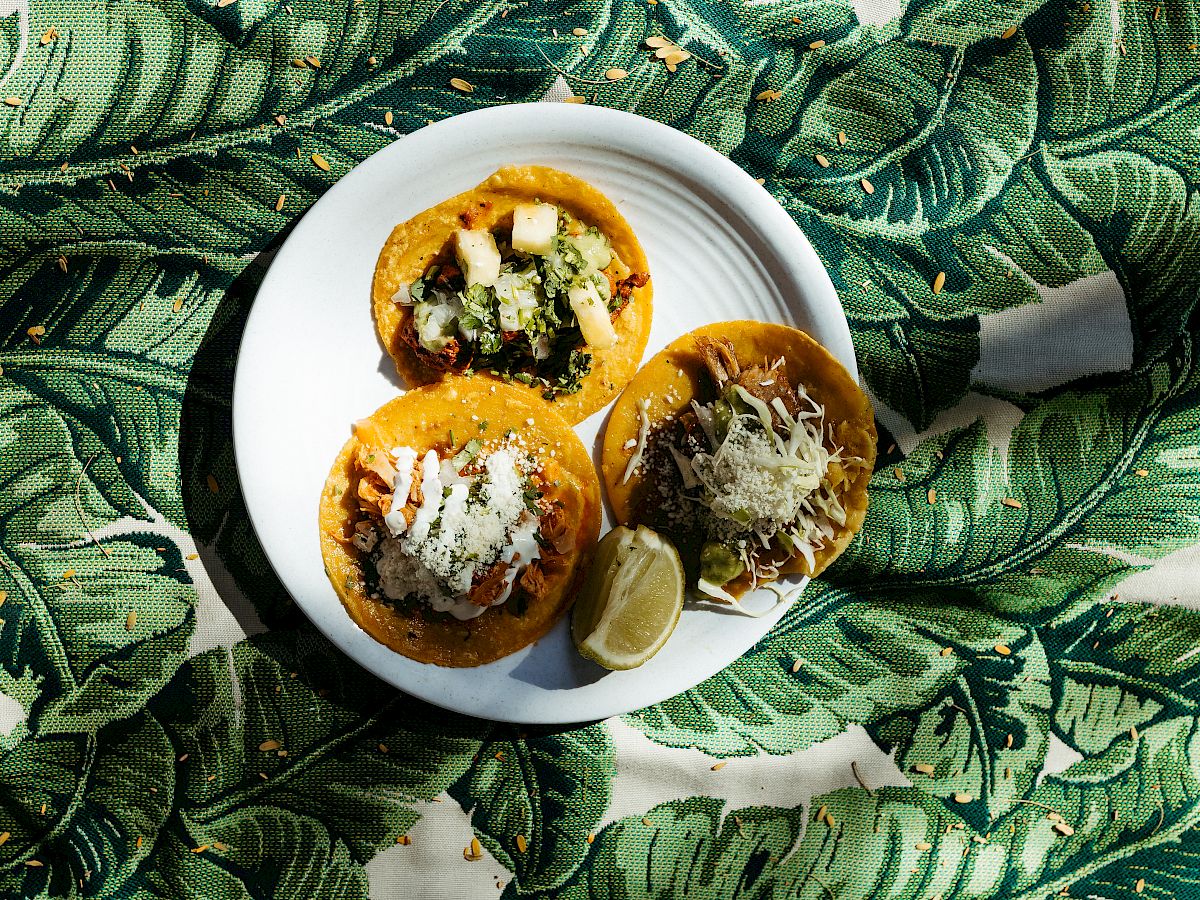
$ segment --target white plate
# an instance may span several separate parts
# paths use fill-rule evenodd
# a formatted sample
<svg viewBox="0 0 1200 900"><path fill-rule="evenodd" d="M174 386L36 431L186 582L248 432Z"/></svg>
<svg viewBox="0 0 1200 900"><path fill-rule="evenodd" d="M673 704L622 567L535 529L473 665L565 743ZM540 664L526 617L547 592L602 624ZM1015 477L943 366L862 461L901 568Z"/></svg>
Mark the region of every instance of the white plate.
<svg viewBox="0 0 1200 900"><path fill-rule="evenodd" d="M236 373L234 415L236 459L247 506L259 538L283 584L315 625L350 657L389 683L432 703L475 716L524 723L564 723L601 719L652 704L686 690L724 668L756 643L785 611L782 605L757 620L689 604L671 640L649 663L636 670L611 674L576 655L565 619L545 638L512 656L480 668L455 669L417 663L377 643L349 618L324 574L318 540L317 503L328 469L356 419L367 416L403 388L375 335L368 301L376 255L395 224L481 181L501 165L535 163L561 168L592 183L611 198L629 221L647 252L654 288L654 318L646 358L686 331L717 320L748 318L794 324L809 332L856 374L849 331L834 289L810 244L784 210L740 168L702 143L660 123L622 112L582 105L538 103L491 108L448 119L404 137L360 164L329 190L301 220L271 264L247 322ZM607 408L577 426L584 445L598 449ZM773 596L762 590L748 603L766 606Z"/></svg>

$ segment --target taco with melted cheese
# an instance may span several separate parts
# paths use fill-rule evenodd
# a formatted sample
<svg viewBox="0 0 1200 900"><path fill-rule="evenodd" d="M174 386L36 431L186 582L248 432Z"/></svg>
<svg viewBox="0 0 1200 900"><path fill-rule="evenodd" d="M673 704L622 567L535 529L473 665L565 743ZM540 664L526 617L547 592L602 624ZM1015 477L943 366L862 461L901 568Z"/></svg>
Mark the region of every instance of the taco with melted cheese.
<svg viewBox="0 0 1200 900"><path fill-rule="evenodd" d="M790 573L819 574L843 551L862 524L867 506L867 487L876 454L876 433L870 401L842 365L806 333L782 325L737 321L708 325L682 337L651 359L631 382L614 407L605 437L601 467L616 520L625 525L644 524L670 536L678 548L691 584L706 598L734 603L743 593Z"/></svg>
<svg viewBox="0 0 1200 900"><path fill-rule="evenodd" d="M396 226L378 257L372 291L374 316L379 335L400 373L411 386L430 383L449 373L481 375L517 384L575 424L605 405L633 377L645 347L651 323L652 292L645 255L634 233L610 200L586 182L563 172L540 166L505 166L476 187L427 210Z"/></svg>
<svg viewBox="0 0 1200 900"><path fill-rule="evenodd" d="M512 653L543 636L567 609L590 559L600 526L600 488L590 457L568 424L523 390L507 385L452 377L431 386L413 389L359 422L334 463L320 502L321 553L331 582L356 624L393 650L420 661L458 667L481 665Z"/></svg>

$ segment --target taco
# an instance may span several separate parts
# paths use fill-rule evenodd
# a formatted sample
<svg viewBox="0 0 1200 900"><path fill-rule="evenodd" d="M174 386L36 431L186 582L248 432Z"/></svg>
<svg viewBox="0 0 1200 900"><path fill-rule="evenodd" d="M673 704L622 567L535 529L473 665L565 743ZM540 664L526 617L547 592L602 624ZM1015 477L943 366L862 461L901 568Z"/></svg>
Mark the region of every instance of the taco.
<svg viewBox="0 0 1200 900"><path fill-rule="evenodd" d="M396 398L354 426L354 434L339 453L324 487L319 515L322 556L332 584L355 622L386 646L416 660L454 667L476 666L506 656L543 636L565 611L590 560L600 525L600 487L588 453L567 423L519 388L453 377Z"/></svg>
<svg viewBox="0 0 1200 900"><path fill-rule="evenodd" d="M505 166L476 187L427 210L394 228L377 261L372 292L376 328L399 373L411 385L428 384L447 374L475 373L517 383L539 400L550 403L572 425L604 406L633 377L645 347L651 323L652 292L645 254L626 221L606 197L584 181L554 169L537 166Z"/></svg>
<svg viewBox="0 0 1200 900"><path fill-rule="evenodd" d="M876 454L876 434L870 401L842 365L806 333L781 325L737 321L708 325L676 340L642 367L613 408L604 439L602 469L614 515L621 524L645 524L670 536L678 546L690 583L709 598L730 603L747 591L789 573L818 574L846 547L863 522L867 506L867 487Z"/></svg>

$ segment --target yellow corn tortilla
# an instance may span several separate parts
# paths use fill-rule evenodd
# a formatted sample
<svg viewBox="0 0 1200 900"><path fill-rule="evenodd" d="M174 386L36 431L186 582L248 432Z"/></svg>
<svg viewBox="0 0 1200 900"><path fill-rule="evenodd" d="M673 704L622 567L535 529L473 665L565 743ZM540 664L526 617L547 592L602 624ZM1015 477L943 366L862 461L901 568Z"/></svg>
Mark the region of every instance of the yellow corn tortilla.
<svg viewBox="0 0 1200 900"><path fill-rule="evenodd" d="M519 204L539 201L556 204L586 225L596 227L609 238L621 272L649 273L645 254L633 231L611 201L583 179L543 166L508 166L497 171L478 186L441 203L396 226L379 255L372 288L372 304L378 335L408 386L431 384L444 374L426 366L401 338L403 324L413 315L412 309L397 305L392 298L400 286L418 279L435 259L451 254L453 234L464 225L459 216L466 214L474 228L511 230L513 209ZM651 325L652 287L650 282L635 290L613 324L619 341L606 350L586 348L592 355L592 367L578 393L560 395L550 402L542 398L542 387L518 385L541 404L548 404L573 425L607 404L633 377L644 351ZM489 373L476 373L486 383L497 379Z"/></svg>
<svg viewBox="0 0 1200 900"><path fill-rule="evenodd" d="M868 504L867 486L874 465L877 437L870 401L844 367L823 347L804 332L786 326L745 320L710 324L682 336L648 361L632 380L614 406L605 432L602 455L602 473L614 516L623 525L645 524L659 529L666 525L655 517L658 507L656 488L644 470L635 471L627 483L621 483L633 450L624 446L639 435L638 401L648 399L647 415L652 427L688 409L692 398L704 404L714 399L713 386L695 344L698 337L731 340L737 360L743 367L783 358L786 375L792 385L803 384L811 397L825 408L825 423L833 428L833 441L843 449L843 456L860 458L864 461L839 497L848 514L845 526L835 528L835 537L814 554L815 566L811 571L802 555L789 558L779 550L780 574L801 573L816 576L843 551L861 527ZM749 576L745 574L724 587L738 597L749 587ZM689 552L697 557L699 547L679 547L687 566ZM698 559L692 559L691 572L698 568Z"/></svg>
<svg viewBox="0 0 1200 900"><path fill-rule="evenodd" d="M358 506L355 456L361 442L357 435L346 442L332 467L321 498L319 517L322 556L330 581L354 621L377 640L399 653L419 661L454 667L477 666L506 656L542 637L566 611L591 558L600 527L600 486L589 455L567 422L518 387L477 379L449 377L437 384L415 389L385 404L369 419L383 447L410 446L420 454L435 448L443 458L460 449L471 438L496 442L511 428L525 442L523 448L559 480L561 495L577 505L575 550L561 557L561 563L546 571L546 596L528 602L524 615L518 615L514 597L471 620L461 621L434 613L422 602L408 615L366 595L360 552L344 538L362 516ZM456 446L449 445L449 431L454 430ZM478 422L487 420L487 430L481 433Z"/></svg>

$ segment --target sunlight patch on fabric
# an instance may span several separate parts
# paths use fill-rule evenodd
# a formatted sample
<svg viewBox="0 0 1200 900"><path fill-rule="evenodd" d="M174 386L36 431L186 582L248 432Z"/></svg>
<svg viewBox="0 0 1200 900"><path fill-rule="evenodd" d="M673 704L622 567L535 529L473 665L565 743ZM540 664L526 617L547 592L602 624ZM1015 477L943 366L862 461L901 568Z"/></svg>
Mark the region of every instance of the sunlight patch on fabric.
<svg viewBox="0 0 1200 900"><path fill-rule="evenodd" d="M1113 272L1108 270L1056 288L1037 285L1042 302L1020 306L980 316L980 357L972 373L973 380L1003 389L1023 391L1042 391L1090 374L1127 371L1133 363L1133 336L1124 293Z"/></svg>

